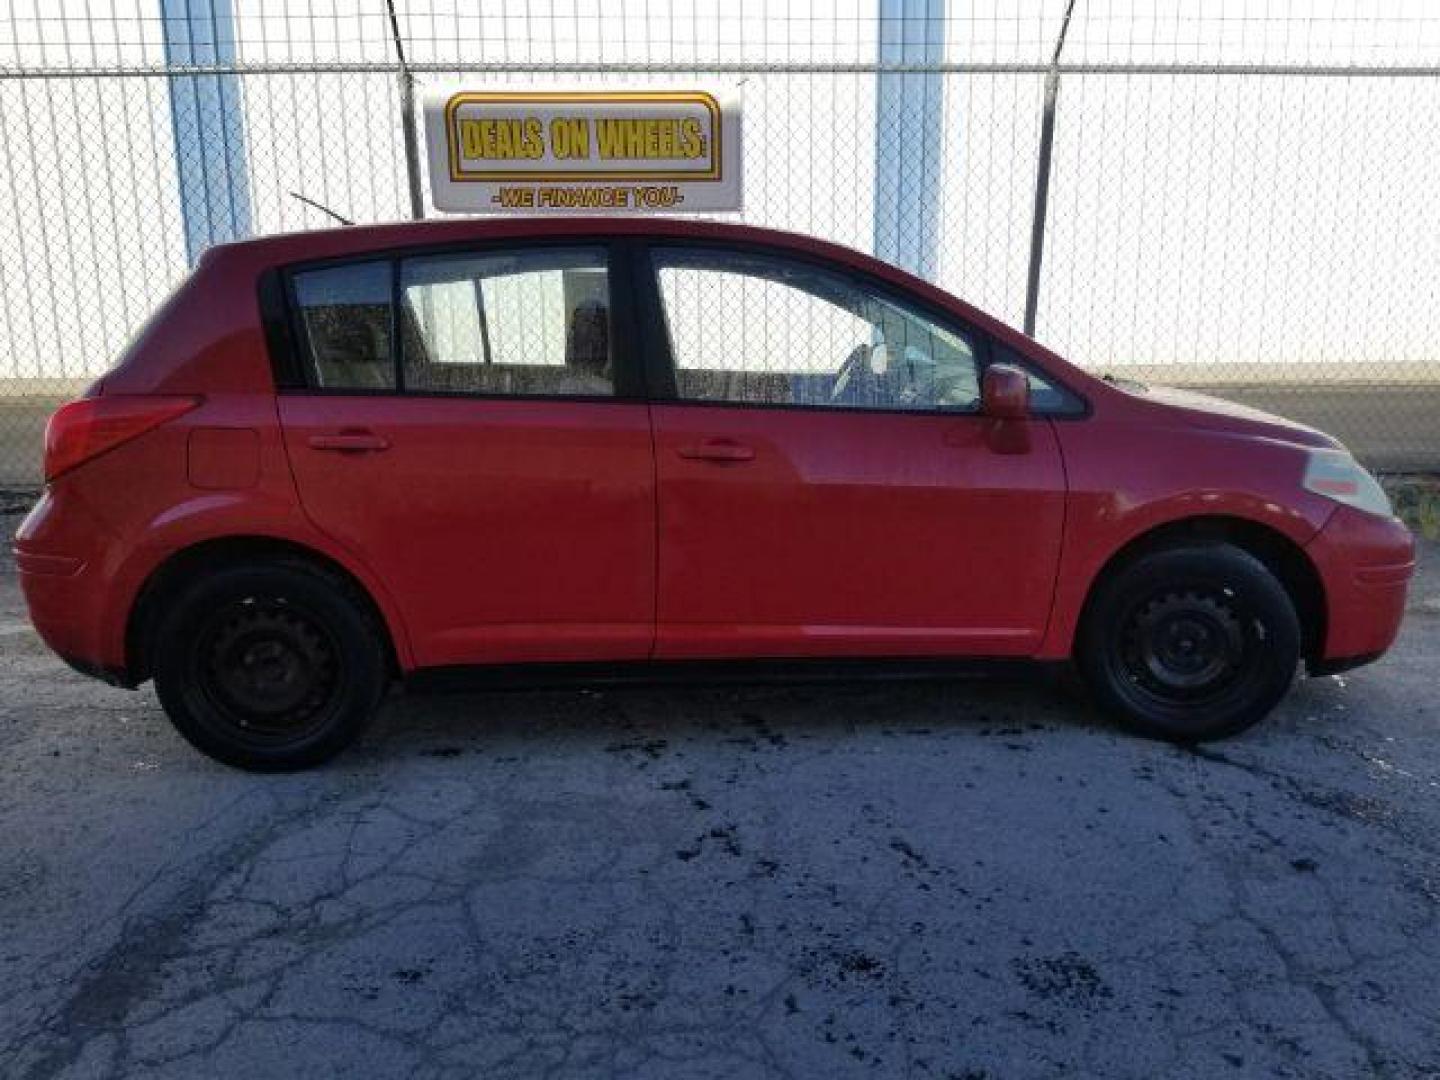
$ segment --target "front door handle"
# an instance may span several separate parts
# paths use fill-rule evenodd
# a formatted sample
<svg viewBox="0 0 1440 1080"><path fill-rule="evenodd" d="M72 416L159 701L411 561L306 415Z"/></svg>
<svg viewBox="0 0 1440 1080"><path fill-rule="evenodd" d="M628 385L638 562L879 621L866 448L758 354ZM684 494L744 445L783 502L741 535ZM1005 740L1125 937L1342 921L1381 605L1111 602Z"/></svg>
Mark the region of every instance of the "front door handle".
<svg viewBox="0 0 1440 1080"><path fill-rule="evenodd" d="M719 462L745 462L753 460L755 456L754 450L750 447L728 439L710 439L697 445L681 447L676 452L683 459Z"/></svg>
<svg viewBox="0 0 1440 1080"><path fill-rule="evenodd" d="M330 451L355 453L384 451L391 445L387 439L368 430L346 430L336 433L317 434L309 437L308 444L313 449Z"/></svg>

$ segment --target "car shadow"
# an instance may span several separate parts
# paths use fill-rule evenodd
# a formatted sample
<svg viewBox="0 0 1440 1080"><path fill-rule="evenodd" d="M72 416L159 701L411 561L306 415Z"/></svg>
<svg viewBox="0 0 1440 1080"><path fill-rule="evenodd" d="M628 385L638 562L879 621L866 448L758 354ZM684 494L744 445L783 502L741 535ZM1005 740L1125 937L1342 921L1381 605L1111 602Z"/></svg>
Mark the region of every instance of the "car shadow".
<svg viewBox="0 0 1440 1080"><path fill-rule="evenodd" d="M951 733L1011 737L1030 732L1071 729L1115 732L1113 726L1053 677L1028 681L964 679L936 681L634 686L589 690L555 689L393 692L361 747L382 755L456 756L469 752L510 753L546 748L608 749L618 742L642 748L649 742L734 745L837 741L860 735L900 736Z"/></svg>

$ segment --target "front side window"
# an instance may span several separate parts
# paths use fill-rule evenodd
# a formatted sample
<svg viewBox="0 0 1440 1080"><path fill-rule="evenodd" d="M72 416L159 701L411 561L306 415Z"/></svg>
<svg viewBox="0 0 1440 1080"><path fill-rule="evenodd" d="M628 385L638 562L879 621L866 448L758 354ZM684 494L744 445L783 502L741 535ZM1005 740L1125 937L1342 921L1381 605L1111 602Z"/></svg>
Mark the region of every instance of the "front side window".
<svg viewBox="0 0 1440 1080"><path fill-rule="evenodd" d="M834 272L778 257L713 250L660 249L653 257L674 362L678 396L684 400L895 410L976 412L979 407L979 368L974 348L965 337Z"/></svg>
<svg viewBox="0 0 1440 1080"><path fill-rule="evenodd" d="M417 257L401 261L400 328L405 388L418 391L560 396L610 396L615 393L610 328L610 302L605 254L599 249L537 249L528 251Z"/></svg>

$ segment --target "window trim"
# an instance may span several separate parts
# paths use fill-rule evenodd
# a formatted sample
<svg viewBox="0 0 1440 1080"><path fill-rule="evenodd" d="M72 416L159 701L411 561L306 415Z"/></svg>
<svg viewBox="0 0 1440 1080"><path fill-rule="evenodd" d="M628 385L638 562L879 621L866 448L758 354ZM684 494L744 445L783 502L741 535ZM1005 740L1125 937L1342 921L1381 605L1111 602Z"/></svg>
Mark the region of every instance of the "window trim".
<svg viewBox="0 0 1440 1080"><path fill-rule="evenodd" d="M640 362L639 335L632 281L633 267L623 238L601 235L591 237L511 238L405 246L289 263L268 270L260 276L260 301L277 393L323 396L386 397L505 401L645 404L647 400ZM615 392L611 395L514 394L461 390L410 389L405 386L403 348L398 328L402 285L400 265L404 260L434 256L461 255L548 248L600 250L603 254L610 298L609 324ZM393 388L327 387L317 386L305 345L300 308L295 298L294 279L297 274L380 262L388 264L390 280L390 360L394 382Z"/></svg>
<svg viewBox="0 0 1440 1080"><path fill-rule="evenodd" d="M261 273L257 286L259 311L276 392L290 391L305 386L305 374L300 363L300 349L295 339L289 297L289 284L280 269L271 267Z"/></svg>
<svg viewBox="0 0 1440 1080"><path fill-rule="evenodd" d="M1039 378L1049 383L1063 395L1075 402L1079 407L1071 411L1053 410L1032 410L1032 416L1059 421L1073 421L1086 419L1093 413L1089 398L1074 390L1071 385L1022 355L1015 347L1003 342L997 342L992 338L989 345L990 357L989 364L1008 364L1019 368L1028 378ZM1007 352L1013 355L1013 359L1002 354Z"/></svg>
<svg viewBox="0 0 1440 1080"><path fill-rule="evenodd" d="M652 257L653 250L668 248L763 254L828 270L884 297L908 306L955 333L966 335L976 346L981 378L996 358L997 344L993 337L941 305L868 272L783 245L698 237L601 234L581 237L525 237L406 245L294 262L268 268L258 277L257 294L276 393L324 396L374 396L490 400L615 403L796 410L964 418L984 415L953 410L853 409L840 406L692 400L679 397L667 329ZM303 352L292 280L296 273L380 260L391 262L392 291L399 281L398 260L415 256L476 253L503 249L586 246L605 248L611 300L611 333L617 392L612 396L486 394L464 391L400 390L404 375L397 374L397 388L331 388L314 386ZM1043 377L1082 405L1076 413L1036 412L1034 418L1062 422L1082 421L1094 415L1091 399L1068 381L1023 355L1016 355L1024 372ZM392 331L392 363L398 363L399 344Z"/></svg>
<svg viewBox="0 0 1440 1080"><path fill-rule="evenodd" d="M735 242L704 237L640 237L633 246L634 273L638 286L642 338L647 342L646 377L651 402L690 407L776 409L844 414L919 416L984 419L982 410L877 408L825 404L712 400L681 397L654 256L665 249L760 255L822 269L872 294L911 311L968 340L975 348L978 380L982 383L986 372L997 361L997 345L992 336L947 309L875 275L819 256L780 245ZM1080 403L1081 409L1070 413L1033 411L1031 419L1063 421L1086 420L1092 413L1091 401L1067 382L1025 357L1016 355L1025 374L1041 377Z"/></svg>

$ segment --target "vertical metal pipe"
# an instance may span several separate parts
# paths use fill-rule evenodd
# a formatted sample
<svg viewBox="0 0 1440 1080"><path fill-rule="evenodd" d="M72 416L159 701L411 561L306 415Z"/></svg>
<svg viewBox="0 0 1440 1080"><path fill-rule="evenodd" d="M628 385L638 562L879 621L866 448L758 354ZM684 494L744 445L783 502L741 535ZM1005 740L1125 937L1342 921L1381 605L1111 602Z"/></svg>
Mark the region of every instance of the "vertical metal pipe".
<svg viewBox="0 0 1440 1080"><path fill-rule="evenodd" d="M414 96L414 77L408 67L393 0L387 0L387 7L399 68L398 77L402 132L406 162L411 219L422 220L425 215L420 173L419 151L415 117Z"/></svg>
<svg viewBox="0 0 1440 1080"><path fill-rule="evenodd" d="M1036 180L1033 202L1033 214L1023 329L1027 335L1034 337L1037 313L1039 289L1048 203L1048 192L1059 76L1052 70L1046 75Z"/></svg>
<svg viewBox="0 0 1440 1080"><path fill-rule="evenodd" d="M483 279L479 276L472 278L473 297L475 302L478 326L481 341L483 364L493 364L493 356L489 330L488 313L483 291Z"/></svg>
<svg viewBox="0 0 1440 1080"><path fill-rule="evenodd" d="M943 76L937 72L914 73L882 72L877 77L875 134L874 249L877 256L932 280L935 274L939 224L938 203L943 142ZM945 0L878 0L879 64L938 65L944 61Z"/></svg>
<svg viewBox="0 0 1440 1080"><path fill-rule="evenodd" d="M188 263L193 265L208 246L251 235L251 216L244 130L238 77L233 74L216 75L170 75L168 85L176 167ZM162 32L166 66L176 68L235 64L236 38L231 0L161 0Z"/></svg>
<svg viewBox="0 0 1440 1080"><path fill-rule="evenodd" d="M1023 329L1027 335L1033 337L1035 333L1047 213L1053 139L1060 78L1058 67L1076 0L1068 1L1045 82L1036 178Z"/></svg>

